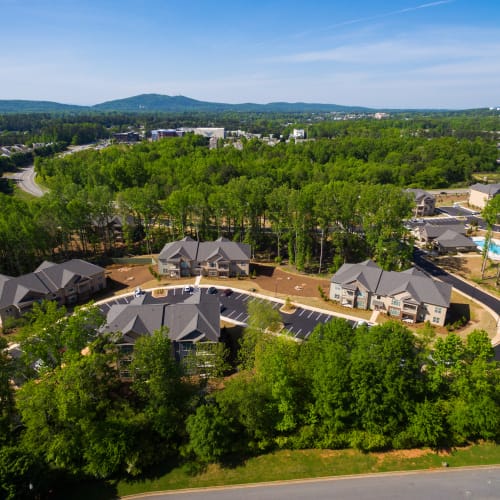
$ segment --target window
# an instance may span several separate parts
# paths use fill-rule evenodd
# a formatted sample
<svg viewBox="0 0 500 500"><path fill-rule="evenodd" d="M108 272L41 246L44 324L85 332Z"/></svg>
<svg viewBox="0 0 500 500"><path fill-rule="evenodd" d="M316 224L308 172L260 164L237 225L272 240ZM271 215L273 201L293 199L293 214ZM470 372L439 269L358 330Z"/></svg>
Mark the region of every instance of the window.
<svg viewBox="0 0 500 500"><path fill-rule="evenodd" d="M389 307L389 314L392 316L399 316L399 310L391 307L390 309Z"/></svg>
<svg viewBox="0 0 500 500"><path fill-rule="evenodd" d="M442 312L442 308L440 307L435 307L434 310L436 314L441 314Z"/></svg>
<svg viewBox="0 0 500 500"><path fill-rule="evenodd" d="M391 304L392 305L398 307L400 306L400 301L396 299L392 299Z"/></svg>
<svg viewBox="0 0 500 500"><path fill-rule="evenodd" d="M334 299L339 300L340 299L340 295L339 294L335 294L334 297Z"/></svg>
<svg viewBox="0 0 500 500"><path fill-rule="evenodd" d="M440 322L440 318L438 317L433 317L432 320L433 323L435 323L439 324Z"/></svg>

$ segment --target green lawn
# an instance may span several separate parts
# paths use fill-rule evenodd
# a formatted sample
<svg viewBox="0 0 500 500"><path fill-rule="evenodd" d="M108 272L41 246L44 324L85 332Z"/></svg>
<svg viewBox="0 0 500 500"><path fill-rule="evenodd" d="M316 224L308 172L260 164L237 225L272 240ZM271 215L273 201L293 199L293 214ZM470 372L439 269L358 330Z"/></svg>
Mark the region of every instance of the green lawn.
<svg viewBox="0 0 500 500"><path fill-rule="evenodd" d="M280 451L249 459L243 464L227 468L213 465L201 474L191 476L179 468L175 468L164 474L155 478L129 482L121 481L116 484L116 493L121 496L153 491L251 483L281 480L392 471L437 468L442 467L443 462L447 462L449 467L500 464L500 446L488 443L455 450L448 454L438 454L430 450L408 450L385 453L363 453L351 450L334 451L330 450L318 450Z"/></svg>

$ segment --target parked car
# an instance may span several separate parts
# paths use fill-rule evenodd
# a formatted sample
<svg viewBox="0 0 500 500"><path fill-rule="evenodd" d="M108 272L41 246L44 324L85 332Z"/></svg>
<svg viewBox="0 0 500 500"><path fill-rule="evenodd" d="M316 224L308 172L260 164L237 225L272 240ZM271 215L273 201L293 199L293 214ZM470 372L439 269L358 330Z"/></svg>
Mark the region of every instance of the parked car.
<svg viewBox="0 0 500 500"><path fill-rule="evenodd" d="M193 286L189 285L187 285L183 288L183 292L185 293L192 294L194 290Z"/></svg>
<svg viewBox="0 0 500 500"><path fill-rule="evenodd" d="M233 290L229 288L226 289L221 293L225 296L230 296L233 292Z"/></svg>
<svg viewBox="0 0 500 500"><path fill-rule="evenodd" d="M145 294L145 292L139 287L137 287L134 291L134 297L138 297Z"/></svg>
<svg viewBox="0 0 500 500"><path fill-rule="evenodd" d="M208 288L207 293L210 294L217 294L218 292L217 288L216 288L213 286L212 286Z"/></svg>

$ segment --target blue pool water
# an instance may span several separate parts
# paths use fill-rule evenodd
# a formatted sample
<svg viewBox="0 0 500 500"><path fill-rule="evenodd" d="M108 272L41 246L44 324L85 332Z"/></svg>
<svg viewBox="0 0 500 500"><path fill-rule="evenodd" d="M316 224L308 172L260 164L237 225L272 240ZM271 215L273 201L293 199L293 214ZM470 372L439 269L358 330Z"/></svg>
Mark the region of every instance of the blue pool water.
<svg viewBox="0 0 500 500"><path fill-rule="evenodd" d="M498 259L500 259L500 244L494 240L492 240L491 242L490 240L489 250L489 254L493 254L493 258ZM472 239L478 248L482 250L484 247L485 242L485 238L483 237L473 237Z"/></svg>

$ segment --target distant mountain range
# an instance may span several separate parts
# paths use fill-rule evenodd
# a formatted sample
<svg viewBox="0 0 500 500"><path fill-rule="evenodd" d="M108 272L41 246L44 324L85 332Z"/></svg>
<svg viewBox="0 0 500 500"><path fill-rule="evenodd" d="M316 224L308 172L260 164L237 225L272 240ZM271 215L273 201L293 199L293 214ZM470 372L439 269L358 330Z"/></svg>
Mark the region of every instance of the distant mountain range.
<svg viewBox="0 0 500 500"><path fill-rule="evenodd" d="M225 111L246 112L277 112L284 113L313 112L373 112L375 109L353 106L345 106L333 104L307 103L299 102L295 103L279 102L264 104L247 103L237 104L218 103L202 101L183 96L172 96L156 94L143 94L137 96L109 101L91 106L84 106L65 104L47 101L13 100L0 100L0 113L33 113L37 112L54 113L120 112L130 113L151 112L168 112L172 113L195 112L221 112Z"/></svg>

